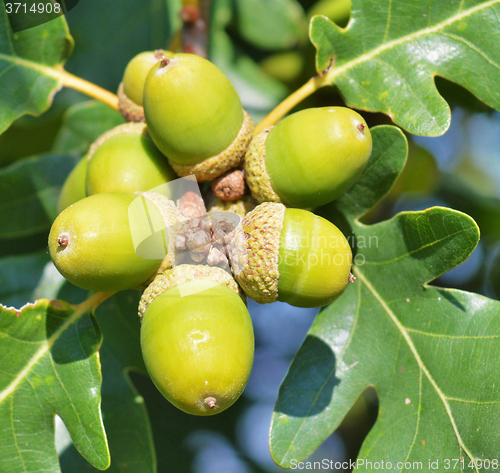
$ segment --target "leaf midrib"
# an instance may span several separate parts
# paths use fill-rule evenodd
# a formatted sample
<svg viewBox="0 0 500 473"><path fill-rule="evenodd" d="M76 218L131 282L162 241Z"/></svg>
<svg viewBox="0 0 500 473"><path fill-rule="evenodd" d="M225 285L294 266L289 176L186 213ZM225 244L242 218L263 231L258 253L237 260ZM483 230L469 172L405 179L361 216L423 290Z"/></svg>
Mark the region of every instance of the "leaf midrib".
<svg viewBox="0 0 500 473"><path fill-rule="evenodd" d="M370 60L386 51L399 46L405 43L413 41L423 36L435 33L450 25L467 17L475 13L490 7L496 4L500 3L500 0L490 0L490 1L464 11L449 18L431 27L426 28L381 45L374 49L338 67L334 68L325 74L328 82L334 82L337 77L343 74L347 71L362 63Z"/></svg>
<svg viewBox="0 0 500 473"><path fill-rule="evenodd" d="M15 65L31 69L45 74L59 81L61 80L62 74L57 70L53 67L42 65L29 60L23 59L18 56L9 56L0 52L0 61L3 60L11 65Z"/></svg>
<svg viewBox="0 0 500 473"><path fill-rule="evenodd" d="M417 362L420 369L425 375L441 400L451 423L459 444L471 460L476 464L476 459L464 444L454 418L447 398L441 390L424 363L419 354L413 342L406 329L401 323L394 312L390 308L382 297L368 279L358 267L353 267L352 271L356 276L370 291L396 326L407 343ZM477 467L475 467L475 471L479 473Z"/></svg>

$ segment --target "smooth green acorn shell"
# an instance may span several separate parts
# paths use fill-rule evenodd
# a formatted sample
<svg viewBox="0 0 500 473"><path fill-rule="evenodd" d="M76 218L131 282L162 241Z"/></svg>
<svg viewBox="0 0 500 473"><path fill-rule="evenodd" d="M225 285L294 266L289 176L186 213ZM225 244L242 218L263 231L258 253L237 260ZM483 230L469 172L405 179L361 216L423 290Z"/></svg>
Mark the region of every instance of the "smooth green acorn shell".
<svg viewBox="0 0 500 473"><path fill-rule="evenodd" d="M278 300L300 307L313 307L324 306L332 302L344 291L348 284L352 261L352 253L348 242L340 230L333 223L306 210L286 208L283 226L280 236L279 259Z"/></svg>
<svg viewBox="0 0 500 473"><path fill-rule="evenodd" d="M170 58L174 56L174 53L167 51L158 51L158 55L156 51L146 51L135 56L128 64L125 70L122 83L123 83L123 90L127 97L136 104L142 106L143 102L144 85L147 76L152 67L161 60L160 54L166 57Z"/></svg>
<svg viewBox="0 0 500 473"><path fill-rule="evenodd" d="M226 286L217 284L207 278L182 283L165 291L148 306L141 323L141 346L146 367L156 387L175 406L189 414L207 416L222 412L237 400L245 388L252 368L254 351L254 337L252 323L247 308L238 294Z"/></svg>
<svg viewBox="0 0 500 473"><path fill-rule="evenodd" d="M52 226L48 241L51 258L59 272L70 282L81 288L94 291L118 291L139 286L147 282L155 274L163 259L148 259L137 256L131 234L128 209L131 202L138 197L128 193L115 192L93 195L77 202L59 214ZM159 214L155 219L162 219Z"/></svg>
<svg viewBox="0 0 500 473"><path fill-rule="evenodd" d="M177 54L164 65L160 62L153 67L146 78L144 93L144 111L150 135L158 148L173 163L185 166L195 165L222 152L231 145L239 133L243 123L244 116L240 99L236 91L228 79L214 64L198 56L189 54Z"/></svg>
<svg viewBox="0 0 500 473"><path fill-rule="evenodd" d="M147 191L172 180L178 177L169 164L167 159L156 147L147 132L146 126L141 123L128 123L114 128L99 138L89 153L89 161L86 178L86 190L88 195L106 192L128 192Z"/></svg>
<svg viewBox="0 0 500 473"><path fill-rule="evenodd" d="M71 205L86 197L86 190L85 186L88 163L87 156L83 156L70 173L66 179L61 190L58 202L58 213L60 213Z"/></svg>
<svg viewBox="0 0 500 473"><path fill-rule="evenodd" d="M245 216L236 232L231 249L231 262L235 278L249 297L262 304L280 301L299 307L319 307L329 304L344 291L349 281L352 259L352 253L348 242L340 230L329 221L306 210L286 208L282 203L265 202L259 205Z"/></svg>
<svg viewBox="0 0 500 473"><path fill-rule="evenodd" d="M371 134L363 118L353 110L343 107L309 108L293 114L278 123L269 131L265 144L265 165L272 188L279 197L281 202L290 207L307 208L314 208L335 200L348 190L359 178L370 156L372 147Z"/></svg>

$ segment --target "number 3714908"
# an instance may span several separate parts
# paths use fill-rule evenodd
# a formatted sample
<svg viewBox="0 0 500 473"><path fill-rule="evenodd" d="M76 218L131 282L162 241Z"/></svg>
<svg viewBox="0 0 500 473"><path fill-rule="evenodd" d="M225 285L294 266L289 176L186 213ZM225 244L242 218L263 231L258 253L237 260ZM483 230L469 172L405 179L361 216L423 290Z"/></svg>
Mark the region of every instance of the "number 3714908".
<svg viewBox="0 0 500 473"><path fill-rule="evenodd" d="M499 470L499 459L488 460L490 459L476 459L472 460L463 458L460 459L444 459L444 467L446 470L451 469L461 468L462 471L466 469L470 468L474 470L479 469L486 469Z"/></svg>
<svg viewBox="0 0 500 473"><path fill-rule="evenodd" d="M56 2L54 3L50 2L44 3L38 3L29 4L23 3L6 3L6 10L7 14L16 13L26 13L30 12L43 14L41 13L60 13L62 12L60 4Z"/></svg>

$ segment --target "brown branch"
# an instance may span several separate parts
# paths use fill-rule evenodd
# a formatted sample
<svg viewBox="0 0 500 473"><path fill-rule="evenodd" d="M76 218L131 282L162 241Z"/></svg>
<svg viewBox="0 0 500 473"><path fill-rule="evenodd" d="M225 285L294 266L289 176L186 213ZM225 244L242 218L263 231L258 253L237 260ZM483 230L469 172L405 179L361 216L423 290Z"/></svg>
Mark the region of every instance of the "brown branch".
<svg viewBox="0 0 500 473"><path fill-rule="evenodd" d="M195 54L206 58L208 51L208 30L209 20L210 0L183 0L183 8L181 14L181 18L183 22L182 35L183 52Z"/></svg>

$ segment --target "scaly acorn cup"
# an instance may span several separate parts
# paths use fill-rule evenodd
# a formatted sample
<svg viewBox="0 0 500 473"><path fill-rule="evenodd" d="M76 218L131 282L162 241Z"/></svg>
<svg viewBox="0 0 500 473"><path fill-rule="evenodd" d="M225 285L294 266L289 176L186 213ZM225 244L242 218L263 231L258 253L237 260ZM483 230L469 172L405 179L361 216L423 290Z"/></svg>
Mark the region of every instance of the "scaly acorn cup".
<svg viewBox="0 0 500 473"><path fill-rule="evenodd" d="M134 202L134 207L132 215L135 216L133 224L134 228L141 228L143 215L141 209L147 206L149 215L156 216L159 211L163 225L156 226L156 233L163 238L162 230L166 231L167 239L165 250L166 254L158 270L159 274L175 265L177 257L176 242L178 235L184 231L185 224L189 219L181 213L173 201L162 194L155 192L136 192L141 197L141 201ZM137 245L137 250L145 246L146 253L151 252L151 245L161 243L156 241L151 240L154 236L145 239L146 233L139 239L144 243ZM136 230L135 235L139 234Z"/></svg>
<svg viewBox="0 0 500 473"><path fill-rule="evenodd" d="M101 135L91 146L87 158L89 162L86 177L86 191L88 195L106 192L129 192L146 191L178 178L165 157L156 147L150 137L145 123L127 123L116 127Z"/></svg>
<svg viewBox="0 0 500 473"><path fill-rule="evenodd" d="M149 281L155 274L162 262L162 258L149 259L138 256L132 238L129 217L129 206L137 196L127 193L99 193L76 202L58 215L51 228L48 241L51 258L59 272L70 282L81 288L94 291L118 291L139 286ZM153 206L149 206L150 223L159 228L163 226L163 220L159 212ZM163 241L164 246L168 247L168 241ZM160 238L168 239L163 235L159 235ZM149 223L144 220L144 227Z"/></svg>
<svg viewBox="0 0 500 473"><path fill-rule="evenodd" d="M60 192L58 203L58 214L74 203L86 197L86 191L85 186L88 163L87 155L80 159L80 160L67 177Z"/></svg>
<svg viewBox="0 0 500 473"><path fill-rule="evenodd" d="M236 232L230 251L230 260L235 278L249 297L260 303L270 303L278 300L299 307L320 307L328 304L342 294L350 280L352 254L349 244L340 230L329 221L306 210L286 208L282 203L262 203L245 216Z"/></svg>
<svg viewBox="0 0 500 473"><path fill-rule="evenodd" d="M157 277L145 292L141 301L140 312L142 316L141 333L141 348L146 367L156 387L174 406L189 414L204 416L216 414L230 407L239 397L245 388L252 368L254 352L254 337L251 319L245 304L239 294L238 286L228 273L219 268L193 265L180 265Z"/></svg>
<svg viewBox="0 0 500 473"><path fill-rule="evenodd" d="M199 181L213 180L229 169L240 166L251 139L254 126L250 117L243 109L238 94L226 76L213 64L207 60L198 56L189 54L177 54L172 58L165 58L151 69L146 79L144 90L144 110L150 135L161 152L167 156L174 170L183 177L194 173Z"/></svg>
<svg viewBox="0 0 500 473"><path fill-rule="evenodd" d="M151 68L164 57L172 58L175 54L169 51L158 50L144 52L137 55L129 62L125 70L122 82L120 83L118 91L119 107L122 114L127 121L140 122L145 122L143 103L143 95L145 79Z"/></svg>
<svg viewBox="0 0 500 473"><path fill-rule="evenodd" d="M231 212L243 217L257 206L258 203L250 195L246 195L241 198L235 201L223 201L213 195L208 208L208 212Z"/></svg>
<svg viewBox="0 0 500 473"><path fill-rule="evenodd" d="M372 146L371 134L363 118L353 110L342 107L326 107L302 110L287 117L273 127L258 134L253 140L245 157L245 165L246 179L253 196L260 202L280 202L290 207L307 208L314 208L337 199L357 181L370 157Z"/></svg>

